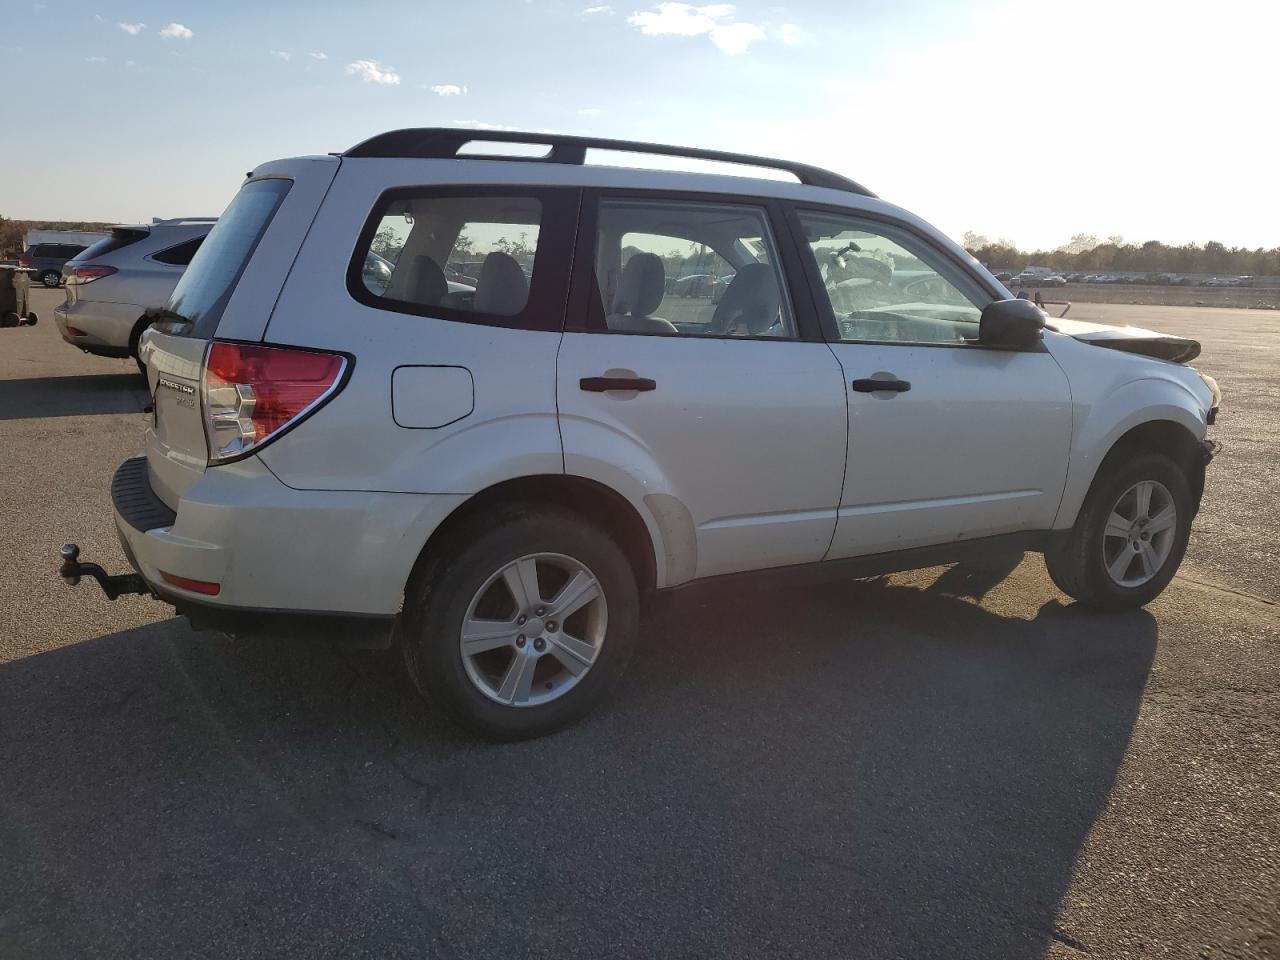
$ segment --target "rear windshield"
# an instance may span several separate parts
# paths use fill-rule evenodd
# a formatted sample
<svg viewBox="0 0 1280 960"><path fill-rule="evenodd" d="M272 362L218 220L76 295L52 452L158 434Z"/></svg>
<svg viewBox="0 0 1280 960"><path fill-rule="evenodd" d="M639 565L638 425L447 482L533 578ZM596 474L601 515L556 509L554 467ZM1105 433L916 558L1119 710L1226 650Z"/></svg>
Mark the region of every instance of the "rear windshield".
<svg viewBox="0 0 1280 960"><path fill-rule="evenodd" d="M190 335L200 337L211 337L230 297L253 252L291 185L291 180L274 178L252 181L243 187L211 230L172 293L167 309L191 321Z"/></svg>
<svg viewBox="0 0 1280 960"><path fill-rule="evenodd" d="M115 230L110 237L96 242L76 255L75 259L79 261L87 261L107 254L131 245L148 236L148 232L140 230Z"/></svg>

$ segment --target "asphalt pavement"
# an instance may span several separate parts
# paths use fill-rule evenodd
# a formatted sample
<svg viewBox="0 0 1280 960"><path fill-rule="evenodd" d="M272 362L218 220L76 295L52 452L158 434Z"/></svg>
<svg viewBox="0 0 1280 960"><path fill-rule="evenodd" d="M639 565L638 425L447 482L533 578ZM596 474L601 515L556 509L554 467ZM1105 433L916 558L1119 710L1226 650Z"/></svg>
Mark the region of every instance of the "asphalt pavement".
<svg viewBox="0 0 1280 960"><path fill-rule="evenodd" d="M91 584L71 590L55 577L57 546L75 539L87 558L124 570L110 515L108 481L119 461L140 451L147 396L130 362L86 357L59 340L49 312L60 293L36 290L40 325L0 332L0 957L585 957L795 958L1280 957L1280 385L1280 313L1077 304L1072 317L1136 323L1202 339L1200 367L1218 377L1227 399L1215 435L1222 441L1184 571L1148 610L1115 616L1083 612L1055 590L1036 556L814 587L685 602L650 619L634 665L612 701L574 729L536 742L493 747L456 732L414 694L392 652L359 651L301 636L249 640L193 631L159 602L132 597L108 603Z"/></svg>

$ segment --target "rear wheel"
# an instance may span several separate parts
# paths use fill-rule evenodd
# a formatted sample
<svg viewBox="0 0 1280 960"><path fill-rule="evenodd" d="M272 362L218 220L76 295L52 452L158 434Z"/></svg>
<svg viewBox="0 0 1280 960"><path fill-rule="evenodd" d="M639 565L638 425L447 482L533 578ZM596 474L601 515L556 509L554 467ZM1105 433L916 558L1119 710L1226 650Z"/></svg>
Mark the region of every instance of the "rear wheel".
<svg viewBox="0 0 1280 960"><path fill-rule="evenodd" d="M638 630L639 596L634 575L622 550L604 533L572 512L557 508L510 508L456 532L410 586L406 600L402 639L407 667L419 689L460 723L488 737L505 741L539 736L559 730L585 715L612 687L630 659Z"/></svg>
<svg viewBox="0 0 1280 960"><path fill-rule="evenodd" d="M1089 493L1066 544L1046 553L1046 565L1055 584L1066 594L1087 605L1105 609L1124 609L1142 606L1159 595L1175 575L1187 547L1194 507L1186 475L1173 460L1157 452L1142 452L1104 467Z"/></svg>
<svg viewBox="0 0 1280 960"><path fill-rule="evenodd" d="M61 276L59 271L51 270L46 270L40 276L41 281L44 286L50 288L54 288L58 287L61 281Z"/></svg>

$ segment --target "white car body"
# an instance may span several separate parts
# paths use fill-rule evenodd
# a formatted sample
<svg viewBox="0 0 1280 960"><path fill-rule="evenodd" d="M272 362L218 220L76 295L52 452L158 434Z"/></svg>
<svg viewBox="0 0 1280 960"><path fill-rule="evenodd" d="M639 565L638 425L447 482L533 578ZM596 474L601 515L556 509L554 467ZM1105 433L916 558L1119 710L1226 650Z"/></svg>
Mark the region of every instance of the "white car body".
<svg viewBox="0 0 1280 960"><path fill-rule="evenodd" d="M94 244L63 266L66 300L54 309L55 321L64 340L88 352L105 356L126 357L135 351L145 310L164 305L201 241L213 227L215 218L180 218L114 228L111 235ZM77 275L77 267L109 267L114 273L83 280Z"/></svg>
<svg viewBox="0 0 1280 960"><path fill-rule="evenodd" d="M885 223L966 274L985 302L1010 300L1008 291L962 249L916 216L872 196L828 187L746 178L507 159L322 156L265 163L246 182L288 181L288 189L232 287L216 326L217 342L288 345L343 356L339 379L287 429L239 459L210 463L205 374L211 334L160 324L144 333L141 350L156 403L144 458L123 468L115 503L122 542L148 589L192 615L279 611L363 617L389 624L402 611L413 570L440 545L432 536L477 504L513 497L608 504L606 520L624 532L638 583L658 591L713 577L783 569L900 569L954 560L964 549L1039 549L1070 531L1105 458L1127 436L1192 450L1203 441L1218 401L1216 387L1188 366L1097 345L1109 338L1122 346L1159 335L1056 321L1026 350L994 349L972 340L952 344L609 334L554 323L551 329L522 329L381 309L358 292L358 240L386 192L410 186L560 191L752 200L779 217L792 203ZM602 377L651 378L657 388L588 390L587 380ZM910 392L857 392L859 378L909 381ZM788 266L789 296L799 311L808 293ZM190 280L219 237L220 224L193 263ZM181 311L186 280L169 306Z"/></svg>

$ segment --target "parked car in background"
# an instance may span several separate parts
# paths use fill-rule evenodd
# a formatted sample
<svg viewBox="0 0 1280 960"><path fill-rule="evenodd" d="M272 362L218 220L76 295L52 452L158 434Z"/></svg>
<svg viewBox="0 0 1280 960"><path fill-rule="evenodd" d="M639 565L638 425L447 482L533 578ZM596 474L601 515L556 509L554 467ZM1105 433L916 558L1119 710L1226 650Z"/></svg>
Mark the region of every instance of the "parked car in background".
<svg viewBox="0 0 1280 960"><path fill-rule="evenodd" d="M109 591L154 594L199 624L246 631L303 614L400 644L412 680L451 716L492 738L545 735L574 721L611 693L640 642L641 612L658 591L716 581L746 595L770 583L782 604L798 577L844 579L1026 550L1042 551L1055 584L1087 605L1114 610L1141 607L1168 586L1183 556L1215 445L1205 438L1221 399L1215 383L1184 364L1200 351L1193 340L1055 319L1009 292L941 232L840 175L803 164L701 150L527 133L426 129L382 134L335 155L273 161L251 172L141 344L154 404L143 455L124 461L110 486L117 530L135 572L112 578L64 545L62 573L72 584L92 575ZM657 250L702 245L725 261L733 275L717 305L690 318L666 284L663 258L624 241L640 234ZM788 170L800 183L587 164L587 148L713 160ZM362 281L368 249L385 228L411 224L388 284L377 292ZM543 161L475 159L459 152L477 139L549 145ZM444 269L461 244L483 259L469 300L450 293ZM534 238L533 281L493 238L514 227Z"/></svg>
<svg viewBox="0 0 1280 960"><path fill-rule="evenodd" d="M87 248L82 245L66 243L46 243L33 244L18 258L18 266L33 271L35 279L47 287L56 288L62 281L62 269L68 261L81 254Z"/></svg>
<svg viewBox="0 0 1280 960"><path fill-rule="evenodd" d="M138 339L149 322L145 315L147 309L163 305L216 221L212 218L178 218L144 224L115 226L109 237L96 243L65 264L63 274L66 285L66 300L54 308L54 318L64 341L99 356L137 358Z"/></svg>

